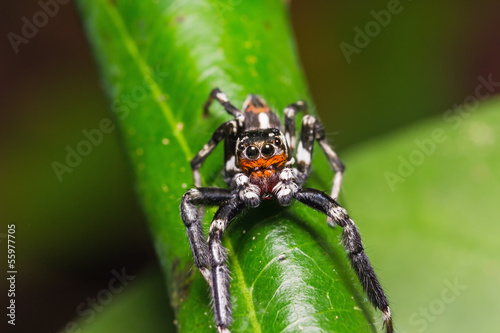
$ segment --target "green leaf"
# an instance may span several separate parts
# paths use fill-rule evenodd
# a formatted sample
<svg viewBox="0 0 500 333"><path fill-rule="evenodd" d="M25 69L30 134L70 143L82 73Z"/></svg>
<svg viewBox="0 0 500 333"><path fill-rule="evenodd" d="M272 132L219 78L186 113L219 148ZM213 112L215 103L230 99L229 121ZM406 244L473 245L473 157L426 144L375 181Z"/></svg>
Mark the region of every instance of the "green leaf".
<svg viewBox="0 0 500 333"><path fill-rule="evenodd" d="M218 125L229 118L220 106L214 106L210 117L202 118L201 107L212 87L220 87L238 107L248 93L260 94L273 109L280 113L286 105L301 99L311 102L297 58L283 1L225 1L217 0L136 2L130 1L80 0L79 6L104 78L104 82L136 177L137 187L150 227L181 332L214 332L215 328L208 288L198 270L194 267L185 229L179 215L179 201L186 189L193 186L189 161L208 139ZM224 243L229 251L229 264L233 279L231 283L234 322L231 328L233 332L288 332L314 329L327 332L342 331L373 332L371 307L359 289L359 285L350 269L339 241L340 229L333 230L327 226L325 217L298 203L284 210L275 203L266 203L236 220L226 233ZM205 185L225 186L220 176L223 160L221 147L207 161L202 169ZM329 190L332 174L324 156L317 154L314 161L315 171L307 185L324 190ZM209 221L212 210L207 213L206 225Z"/></svg>
<svg viewBox="0 0 500 333"><path fill-rule="evenodd" d="M500 98L480 103L478 107L460 107L455 111L368 143L343 155L348 170L343 187L345 195L356 200L350 200L348 205L365 237L365 247L376 267L381 268L380 275L389 295L398 329L402 332L486 332L497 326L497 315L500 311L500 291L498 287L500 272L500 226L499 222L500 210L498 202L500 195ZM390 173L402 178L391 186L386 177Z"/></svg>

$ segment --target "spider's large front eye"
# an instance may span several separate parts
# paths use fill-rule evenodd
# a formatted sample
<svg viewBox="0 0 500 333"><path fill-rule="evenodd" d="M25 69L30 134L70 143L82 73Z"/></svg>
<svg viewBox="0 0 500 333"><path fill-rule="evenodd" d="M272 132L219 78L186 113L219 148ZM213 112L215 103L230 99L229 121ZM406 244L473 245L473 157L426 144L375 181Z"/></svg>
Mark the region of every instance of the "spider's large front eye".
<svg viewBox="0 0 500 333"><path fill-rule="evenodd" d="M261 151L263 155L268 156L272 156L274 153L275 149L273 145L269 144L265 144L262 148Z"/></svg>
<svg viewBox="0 0 500 333"><path fill-rule="evenodd" d="M255 158L259 155L259 151L257 147L253 146L249 146L246 150L246 155L251 159Z"/></svg>

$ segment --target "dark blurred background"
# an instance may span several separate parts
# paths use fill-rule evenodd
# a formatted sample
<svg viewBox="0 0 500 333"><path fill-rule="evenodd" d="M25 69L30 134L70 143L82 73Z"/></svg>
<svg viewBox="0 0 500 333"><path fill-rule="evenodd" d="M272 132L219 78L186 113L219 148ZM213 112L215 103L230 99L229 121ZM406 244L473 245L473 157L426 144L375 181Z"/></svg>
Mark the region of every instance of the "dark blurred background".
<svg viewBox="0 0 500 333"><path fill-rule="evenodd" d="M20 35L24 17L30 18L41 9L37 1L2 1L0 7L1 46L0 58L0 124L1 146L0 249L5 253L7 224L16 223L17 251L18 331L57 332L75 316L75 307L89 296L106 287L113 271L126 267L127 273L138 276L144 271L157 265L145 220L135 197L131 174L115 133L107 135L80 164L59 182L51 163L66 159L66 146L74 147L83 137L82 131L97 128L101 119L108 116L108 105L102 90L98 72L73 3L59 6L58 12L25 43L19 44L17 53L8 38L10 32ZM366 141L442 113L475 91L478 75L500 77L500 30L498 25L499 1L458 2L449 0L437 2L402 1L399 13L391 16L391 22L347 59L340 48L341 42L355 46L355 27L361 28L374 19L372 12L387 9L388 1L350 2L317 1L291 1L291 14L299 52L317 110L340 153ZM0 285L5 291L6 280L1 278Z"/></svg>

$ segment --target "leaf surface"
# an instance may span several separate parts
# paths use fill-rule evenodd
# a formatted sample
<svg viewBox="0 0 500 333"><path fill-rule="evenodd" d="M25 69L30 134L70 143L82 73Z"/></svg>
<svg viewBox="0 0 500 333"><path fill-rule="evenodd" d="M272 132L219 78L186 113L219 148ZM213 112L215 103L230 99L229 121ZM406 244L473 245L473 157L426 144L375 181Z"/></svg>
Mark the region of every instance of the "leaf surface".
<svg viewBox="0 0 500 333"><path fill-rule="evenodd" d="M184 192L193 185L189 161L210 137L219 124L230 119L219 105L212 107L210 116L203 119L201 108L211 89L219 86L239 108L248 93L260 94L279 115L286 105L301 99L311 103L296 55L285 8L281 1L133 1L81 0L79 5L103 75L104 81L136 178L139 195L150 224L153 239L163 270L180 332L214 332L215 328L208 288L198 270L194 267L185 229L179 215L179 202ZM340 228L333 230L327 226L325 217L297 203L288 208L281 208L276 203L266 202L257 209L250 210L236 220L226 233L224 243L229 251L229 266L232 273L233 332L295 332L299 330L333 332L355 331L363 332L374 331L371 310L350 270L343 250L339 243ZM222 150L220 146L201 168L205 185L226 187L220 176L223 163ZM331 187L332 172L318 149L314 162L315 172L306 186L327 190ZM207 226L214 210L209 210L205 221Z"/></svg>

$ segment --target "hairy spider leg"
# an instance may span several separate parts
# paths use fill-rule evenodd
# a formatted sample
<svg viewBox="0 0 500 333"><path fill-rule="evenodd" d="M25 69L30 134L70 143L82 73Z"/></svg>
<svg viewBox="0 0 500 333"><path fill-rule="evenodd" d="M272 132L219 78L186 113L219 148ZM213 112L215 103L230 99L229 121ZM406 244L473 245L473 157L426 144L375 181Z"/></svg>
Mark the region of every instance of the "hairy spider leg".
<svg viewBox="0 0 500 333"><path fill-rule="evenodd" d="M316 140L325 154L334 173L333 183L330 197L337 199L340 191L343 175L345 168L343 164L333 149L327 141L323 127L316 118L310 115L305 115L302 120L300 139L296 155L297 159L298 181L300 185L303 185L309 176L314 145L314 141ZM332 227L335 225L333 220L329 217L327 217L327 221Z"/></svg>
<svg viewBox="0 0 500 333"><path fill-rule="evenodd" d="M230 190L218 188L203 188L191 189L184 194L181 203L181 217L185 225L190 245L192 250L195 263L209 285L212 286L212 282L209 263L210 259L208 243L205 238L203 227L203 216L200 212L199 206L219 206L233 197Z"/></svg>
<svg viewBox="0 0 500 333"><path fill-rule="evenodd" d="M219 332L229 332L227 328L231 323L232 316L231 311L230 288L230 281L229 270L227 266L227 251L222 244L222 239L224 232L230 223L242 210L246 204L235 195L232 200L224 202L219 208L215 214L210 226L208 242L210 259L210 263L212 275L212 294L215 319Z"/></svg>
<svg viewBox="0 0 500 333"><path fill-rule="evenodd" d="M237 119L241 117L242 113L235 106L230 103L228 98L227 97L219 88L215 88L210 93L208 98L203 107L204 113L205 115L208 114L208 110L210 106L214 99L218 101L225 109L228 113L232 115Z"/></svg>
<svg viewBox="0 0 500 333"><path fill-rule="evenodd" d="M213 151L220 142L228 138L234 138L233 142L238 134L238 129L236 121L232 120L222 124L213 134L211 138L208 142L191 161L191 166L194 180L196 188L202 186L201 176L199 171L203 163L209 154L213 152Z"/></svg>
<svg viewBox="0 0 500 333"><path fill-rule="evenodd" d="M227 184L229 185L235 174L239 171L236 165L235 148L236 136L245 126L245 117L242 112L230 103L226 95L219 89L215 88L210 93L208 98L203 107L204 113L207 116L210 105L214 100L218 101L230 115L234 116L234 121L236 125L236 134L225 137L224 152L224 158L225 162L224 171L224 177ZM193 170L193 174L196 183L196 178L200 178L198 170L196 174ZM201 180L199 185L196 186L201 186ZM201 167L201 162L199 168Z"/></svg>
<svg viewBox="0 0 500 333"><path fill-rule="evenodd" d="M316 140L327 157L328 160L331 167L335 173L333 181L331 196L333 198L337 198L339 193L345 168L343 164L329 143L327 142L324 130L318 120L313 116L309 115L305 115L302 120L301 134L296 156L297 158L297 168L299 172L298 178L301 185L303 184L308 177L310 172L314 142Z"/></svg>
<svg viewBox="0 0 500 333"><path fill-rule="evenodd" d="M297 102L289 105L284 109L285 136L288 144L290 157L294 157L296 146L296 123L295 118L297 113L301 111L307 114L308 108L306 103L302 101Z"/></svg>
<svg viewBox="0 0 500 333"><path fill-rule="evenodd" d="M360 235L355 224L348 215L345 209L341 206L333 199L326 194L316 189L307 188L298 190L295 194L295 199L310 207L327 215L343 228L343 232L342 243L350 261L351 265L357 276L372 305L382 311L382 314L387 333L393 333L393 328L391 314L387 299L366 254L365 254Z"/></svg>

